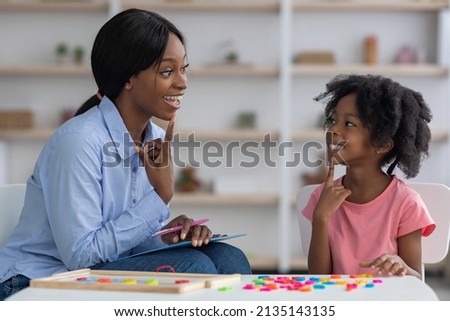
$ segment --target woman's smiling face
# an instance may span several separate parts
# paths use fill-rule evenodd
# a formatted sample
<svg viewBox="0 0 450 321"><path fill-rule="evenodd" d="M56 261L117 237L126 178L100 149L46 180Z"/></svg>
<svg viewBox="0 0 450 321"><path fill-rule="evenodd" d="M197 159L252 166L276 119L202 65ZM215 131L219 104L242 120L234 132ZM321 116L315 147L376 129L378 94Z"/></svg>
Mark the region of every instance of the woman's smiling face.
<svg viewBox="0 0 450 321"><path fill-rule="evenodd" d="M130 95L134 106L149 118L154 116L161 119L166 120L172 119L176 112L181 106L181 100L187 88L187 82L186 69L188 65L186 61L186 53L184 45L175 34L170 33L166 49L164 53L160 65L156 63L136 75L131 77L129 83L125 84L131 86Z"/></svg>

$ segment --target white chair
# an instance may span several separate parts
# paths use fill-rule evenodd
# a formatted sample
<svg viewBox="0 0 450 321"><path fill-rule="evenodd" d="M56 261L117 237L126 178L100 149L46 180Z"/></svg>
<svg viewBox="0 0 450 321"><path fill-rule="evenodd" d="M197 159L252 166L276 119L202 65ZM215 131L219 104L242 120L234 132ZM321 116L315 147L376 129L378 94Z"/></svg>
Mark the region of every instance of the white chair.
<svg viewBox="0 0 450 321"><path fill-rule="evenodd" d="M444 260L448 254L450 238L450 188L443 184L431 183L427 183L409 182L408 184L419 193L427 207L429 212L436 224L436 229L430 236L422 238L422 260L423 264L431 264L438 263ZM311 235L311 223L300 213L306 205L312 192L319 185L308 185L302 187L299 191L297 198L297 213L299 220L300 232L303 252L306 257L308 254ZM423 268L423 278L425 273Z"/></svg>
<svg viewBox="0 0 450 321"><path fill-rule="evenodd" d="M7 239L15 226L18 222L24 202L25 192L26 188L26 184L11 184L9 185L0 185L0 248L4 245Z"/></svg>

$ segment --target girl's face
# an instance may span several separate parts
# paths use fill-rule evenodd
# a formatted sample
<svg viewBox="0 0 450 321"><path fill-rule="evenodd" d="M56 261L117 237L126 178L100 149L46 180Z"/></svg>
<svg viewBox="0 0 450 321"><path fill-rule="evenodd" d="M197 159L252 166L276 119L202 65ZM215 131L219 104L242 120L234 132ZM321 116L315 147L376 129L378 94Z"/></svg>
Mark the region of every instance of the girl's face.
<svg viewBox="0 0 450 321"><path fill-rule="evenodd" d="M139 111L143 113L149 118L154 116L163 120L170 120L181 107L181 101L187 87L187 82L186 69L187 67L185 47L176 35L170 33L168 43L160 65L155 64L133 76L125 86L130 86L130 95L133 104Z"/></svg>
<svg viewBox="0 0 450 321"><path fill-rule="evenodd" d="M367 165L368 162L373 162L376 158L377 153L375 147L370 144L370 133L368 128L364 126L359 116L356 105L356 94L350 94L341 98L337 104L334 112L331 116L327 130L332 133L327 133L327 146L329 153L330 160L337 164L342 164L352 167L358 165Z"/></svg>

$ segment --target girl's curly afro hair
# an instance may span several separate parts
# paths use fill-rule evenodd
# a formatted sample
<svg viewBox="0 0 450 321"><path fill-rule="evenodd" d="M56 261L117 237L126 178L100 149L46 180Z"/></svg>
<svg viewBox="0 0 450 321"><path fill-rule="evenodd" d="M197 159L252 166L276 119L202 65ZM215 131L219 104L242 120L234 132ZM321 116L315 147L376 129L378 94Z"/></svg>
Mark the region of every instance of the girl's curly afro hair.
<svg viewBox="0 0 450 321"><path fill-rule="evenodd" d="M432 113L420 93L403 86L391 79L376 75L339 75L330 81L326 86L326 91L318 96L313 100L326 102L325 115L325 125L329 122L329 118L333 113L339 100L346 95L355 94L357 108L361 121L369 130L372 145L376 147L384 147L391 138L394 143L394 148L384 157L381 166L390 165L387 173L391 175L396 165L405 173L407 178L414 177L418 174L422 160L429 155L428 151L431 134L428 125L432 118Z"/></svg>

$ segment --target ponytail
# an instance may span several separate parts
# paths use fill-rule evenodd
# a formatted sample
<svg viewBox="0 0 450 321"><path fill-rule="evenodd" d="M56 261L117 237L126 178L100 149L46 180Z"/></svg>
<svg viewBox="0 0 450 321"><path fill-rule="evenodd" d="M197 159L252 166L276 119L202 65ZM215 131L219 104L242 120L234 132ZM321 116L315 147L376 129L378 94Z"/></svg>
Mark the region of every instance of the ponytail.
<svg viewBox="0 0 450 321"><path fill-rule="evenodd" d="M100 99L97 95L94 95L91 97L82 104L77 110L74 115L74 117L80 115L84 113L95 106L99 104L101 100Z"/></svg>

